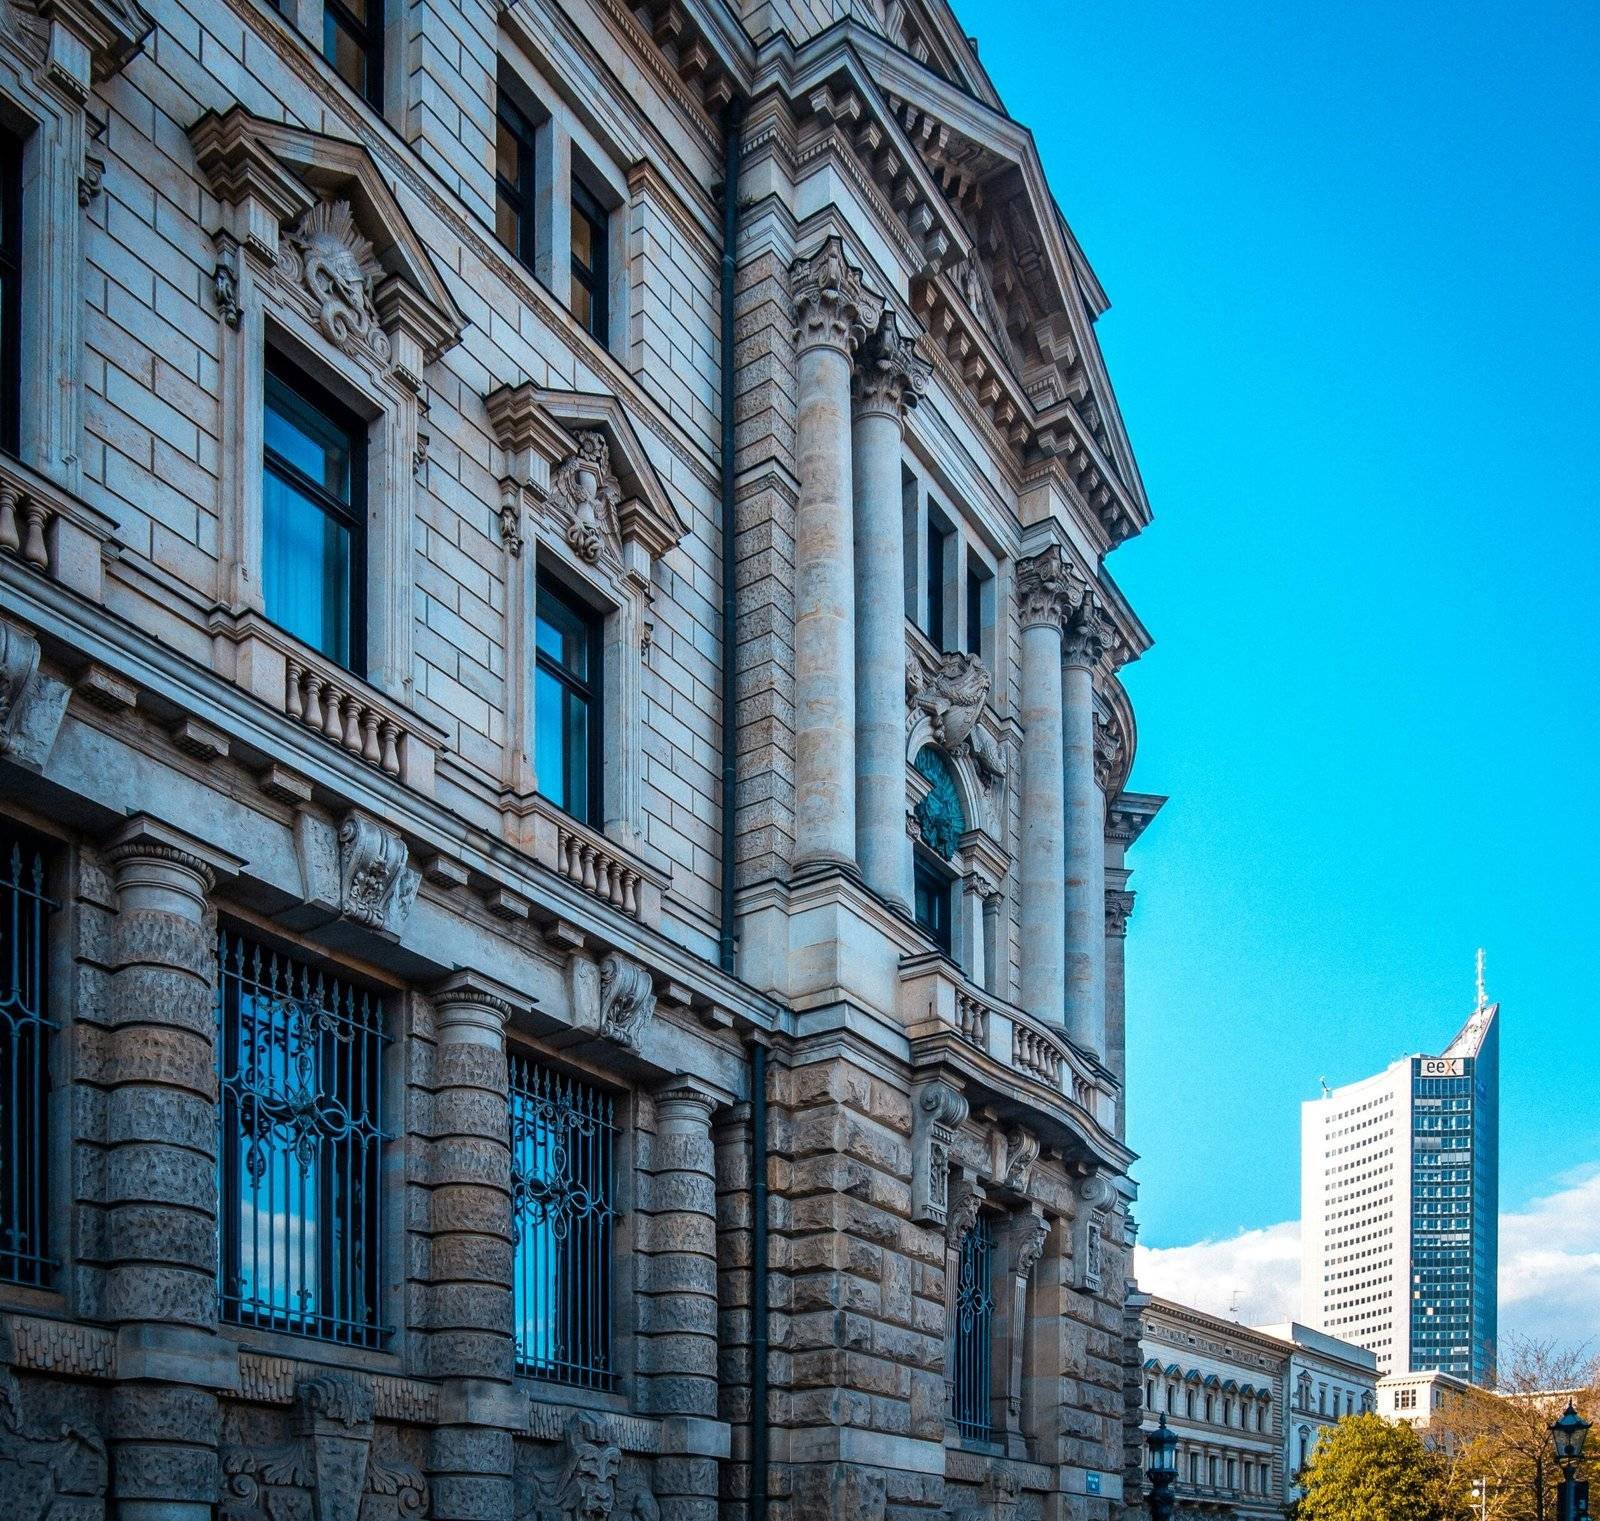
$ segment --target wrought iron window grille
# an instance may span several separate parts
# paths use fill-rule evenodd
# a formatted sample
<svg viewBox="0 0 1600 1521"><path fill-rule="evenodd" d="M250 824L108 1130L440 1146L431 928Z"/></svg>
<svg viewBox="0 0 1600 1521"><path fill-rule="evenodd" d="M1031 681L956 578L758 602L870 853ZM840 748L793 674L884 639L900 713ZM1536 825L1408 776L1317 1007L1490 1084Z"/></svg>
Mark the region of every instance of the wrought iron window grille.
<svg viewBox="0 0 1600 1521"><path fill-rule="evenodd" d="M0 1168L0 1280L32 1287L48 1287L56 1264L48 1249L48 1116L50 1104L49 1032L57 1027L48 1017L48 914L58 906L45 892L45 854L37 843L10 829L0 836L0 974L6 979L0 990L0 1141L4 1161Z"/></svg>
<svg viewBox="0 0 1600 1521"><path fill-rule="evenodd" d="M383 1129L383 1053L389 1041L381 995L226 928L219 934L217 1015L221 1098L218 1108L221 1210L220 1297L223 1318L231 1323L368 1348L380 1346L387 1329L381 1322L382 1149L391 1136Z"/></svg>
<svg viewBox="0 0 1600 1521"><path fill-rule="evenodd" d="M992 1222L988 1214L980 1212L960 1243L951 1354L953 1422L962 1441L992 1444L998 1438L992 1422L994 1308L994 1240Z"/></svg>
<svg viewBox="0 0 1600 1521"><path fill-rule="evenodd" d="M510 1061L509 1115L511 1132L514 1303L517 1371L522 1375L598 1391L612 1391L617 1385L613 1340L616 1115L614 1097L594 1085L516 1055Z"/></svg>

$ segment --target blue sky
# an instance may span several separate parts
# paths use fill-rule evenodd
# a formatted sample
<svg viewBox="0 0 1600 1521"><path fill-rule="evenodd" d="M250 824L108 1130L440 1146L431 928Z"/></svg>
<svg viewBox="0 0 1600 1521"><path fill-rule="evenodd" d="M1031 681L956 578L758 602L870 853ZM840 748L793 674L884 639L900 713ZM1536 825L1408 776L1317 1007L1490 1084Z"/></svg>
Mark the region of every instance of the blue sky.
<svg viewBox="0 0 1600 1521"><path fill-rule="evenodd" d="M1131 1139L1140 1152L1142 1241L1168 1247L1289 1221L1298 1214L1298 1105L1324 1073L1334 1084L1367 1074L1406 1050L1441 1048L1472 1007L1474 948L1487 946L1490 993L1503 1003L1502 1191L1508 1213L1586 1182L1600 1160L1600 832L1595 780L1600 402L1600 275L1600 12L1580 4L1177 3L1032 3L959 7L1009 110L1032 127L1061 205L1114 302L1098 328L1157 519L1109 564L1156 635L1156 649L1124 674L1142 724L1134 785L1173 797L1134 855L1139 901L1129 935Z"/></svg>

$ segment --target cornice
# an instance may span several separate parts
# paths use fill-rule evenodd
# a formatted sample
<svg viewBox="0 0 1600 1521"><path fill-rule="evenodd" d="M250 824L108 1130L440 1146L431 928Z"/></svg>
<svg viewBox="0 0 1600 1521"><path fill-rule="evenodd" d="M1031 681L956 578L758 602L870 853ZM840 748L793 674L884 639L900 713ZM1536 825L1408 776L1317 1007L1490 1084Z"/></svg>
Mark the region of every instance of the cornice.
<svg viewBox="0 0 1600 1521"><path fill-rule="evenodd" d="M1262 1351L1286 1356L1293 1344L1233 1321L1151 1294L1149 1304L1144 1312L1205 1331L1214 1336L1231 1338Z"/></svg>

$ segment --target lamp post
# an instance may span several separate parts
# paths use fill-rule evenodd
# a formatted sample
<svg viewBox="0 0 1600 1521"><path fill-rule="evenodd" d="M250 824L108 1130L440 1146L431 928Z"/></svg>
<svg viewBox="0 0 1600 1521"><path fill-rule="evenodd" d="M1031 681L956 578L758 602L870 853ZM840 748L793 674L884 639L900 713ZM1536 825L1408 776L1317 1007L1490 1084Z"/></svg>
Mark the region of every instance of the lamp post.
<svg viewBox="0 0 1600 1521"><path fill-rule="evenodd" d="M1576 1465L1581 1459L1590 1424L1579 1415L1570 1399L1566 1411L1550 1426L1556 1458L1562 1466L1563 1477L1558 1496L1558 1521L1582 1521L1588 1514L1586 1481L1580 1483L1575 1476Z"/></svg>
<svg viewBox="0 0 1600 1521"><path fill-rule="evenodd" d="M1177 1507L1174 1486L1177 1475L1176 1453L1178 1438L1168 1426L1162 1413L1157 1429L1147 1432L1146 1443L1149 1454L1146 1473L1150 1488L1148 1506L1152 1521L1170 1521Z"/></svg>

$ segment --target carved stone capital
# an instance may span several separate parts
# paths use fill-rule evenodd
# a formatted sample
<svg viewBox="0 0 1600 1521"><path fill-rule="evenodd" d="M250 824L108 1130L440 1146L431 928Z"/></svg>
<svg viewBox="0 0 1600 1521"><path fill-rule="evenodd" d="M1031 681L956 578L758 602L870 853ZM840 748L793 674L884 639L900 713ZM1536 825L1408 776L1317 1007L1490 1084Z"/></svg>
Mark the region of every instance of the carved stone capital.
<svg viewBox="0 0 1600 1521"><path fill-rule="evenodd" d="M847 261L842 241L836 236L828 238L812 255L795 260L790 269L790 293L794 304L797 352L802 353L813 347L829 347L847 356L863 341L868 328L877 326L882 304L864 288L861 271Z"/></svg>
<svg viewBox="0 0 1600 1521"><path fill-rule="evenodd" d="M937 1225L946 1225L949 1206L949 1173L950 1151L956 1132L967 1116L969 1103L957 1088L942 1080L935 1080L916 1088L913 1097L912 1175L912 1216L915 1221Z"/></svg>
<svg viewBox="0 0 1600 1521"><path fill-rule="evenodd" d="M1065 629L1063 643L1063 664L1070 666L1094 667L1099 663L1108 645L1114 637L1114 631L1098 598L1091 592L1087 592L1082 599L1075 616Z"/></svg>
<svg viewBox="0 0 1600 1521"><path fill-rule="evenodd" d="M1016 591L1019 616L1023 628L1044 624L1064 625L1082 602L1085 594L1085 581L1059 546L1052 544L1036 555L1018 561L1016 569Z"/></svg>
<svg viewBox="0 0 1600 1521"><path fill-rule="evenodd" d="M32 770L42 770L49 758L69 702L70 690L65 684L39 672L41 652L37 639L19 626L0 619L0 756Z"/></svg>
<svg viewBox="0 0 1600 1521"><path fill-rule="evenodd" d="M1128 920L1134 905L1135 893L1125 890L1108 890L1106 894L1105 915L1106 935L1121 938L1126 937Z"/></svg>
<svg viewBox="0 0 1600 1521"><path fill-rule="evenodd" d="M1006 1133L1003 1185L1016 1193L1026 1193L1031 1175L1031 1170L1040 1153L1041 1141L1024 1127L1018 1126Z"/></svg>
<svg viewBox="0 0 1600 1521"><path fill-rule="evenodd" d="M512 1011L511 1003L477 974L469 971L459 971L431 990L436 1027L442 1038L453 1033L458 1040L464 1036L476 1036L485 1044L498 1045L503 1039L505 1025Z"/></svg>
<svg viewBox="0 0 1600 1521"><path fill-rule="evenodd" d="M886 310L876 329L866 337L858 353L853 378L853 394L858 411L862 413L885 412L899 420L925 394L932 367L920 354L918 341L901 334L894 311Z"/></svg>

